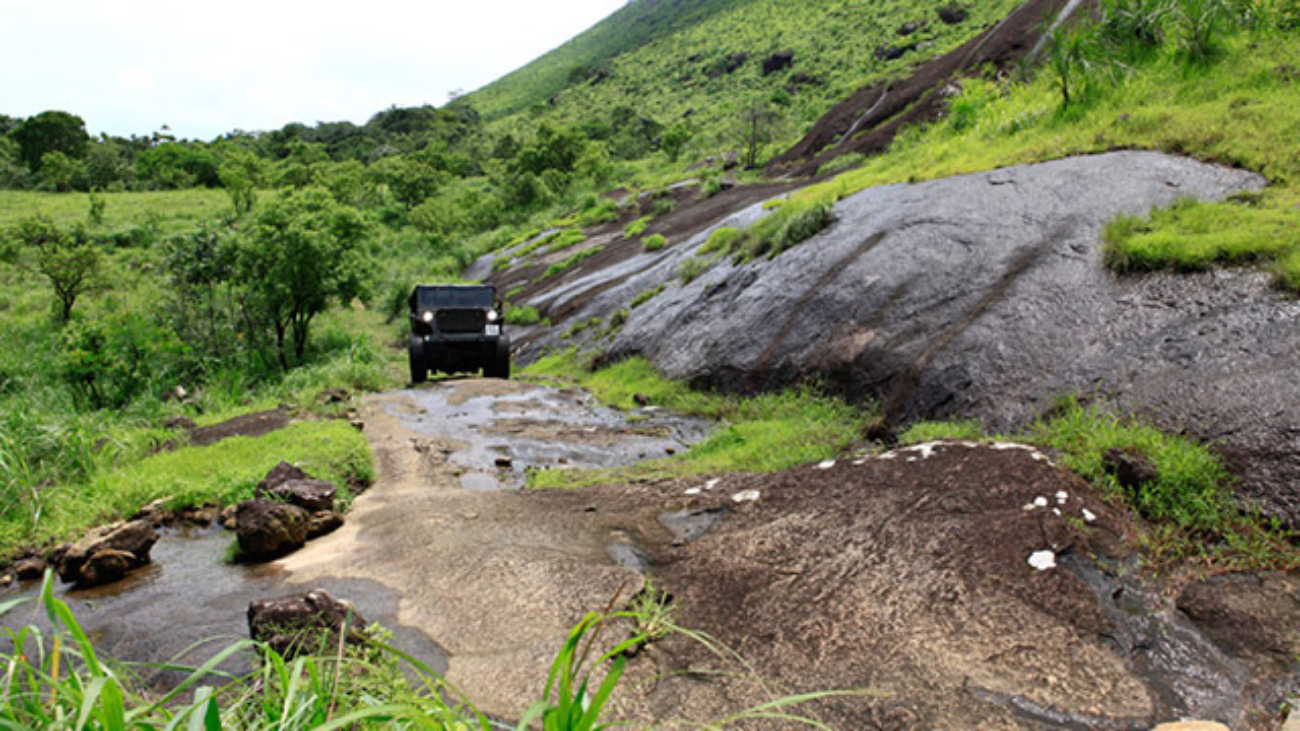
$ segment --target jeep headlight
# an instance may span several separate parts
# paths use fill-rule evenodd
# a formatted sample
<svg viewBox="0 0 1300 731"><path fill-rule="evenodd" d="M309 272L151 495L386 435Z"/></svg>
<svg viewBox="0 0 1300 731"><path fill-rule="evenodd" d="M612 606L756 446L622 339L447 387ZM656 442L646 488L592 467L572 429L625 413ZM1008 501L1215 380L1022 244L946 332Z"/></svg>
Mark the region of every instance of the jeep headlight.
<svg viewBox="0 0 1300 731"><path fill-rule="evenodd" d="M492 323L496 322L499 318L499 314L496 309L489 309L486 314L486 318L488 322Z"/></svg>
<svg viewBox="0 0 1300 731"><path fill-rule="evenodd" d="M425 323L432 323L434 316L433 311L426 311L422 313L421 318Z"/></svg>

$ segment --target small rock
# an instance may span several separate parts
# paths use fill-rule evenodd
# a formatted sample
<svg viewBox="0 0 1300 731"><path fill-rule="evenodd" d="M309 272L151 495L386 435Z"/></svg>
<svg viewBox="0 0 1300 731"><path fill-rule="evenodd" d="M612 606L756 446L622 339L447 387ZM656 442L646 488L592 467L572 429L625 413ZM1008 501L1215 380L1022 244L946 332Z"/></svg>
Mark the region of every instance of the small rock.
<svg viewBox="0 0 1300 731"><path fill-rule="evenodd" d="M732 501L738 503L753 502L759 500L761 496L760 491L751 489L739 492L733 495L732 496Z"/></svg>
<svg viewBox="0 0 1300 731"><path fill-rule="evenodd" d="M296 466L285 461L281 461L271 469L263 479L257 484L257 492L259 496L281 484L293 480L306 480L312 477Z"/></svg>
<svg viewBox="0 0 1300 731"><path fill-rule="evenodd" d="M1045 550L1035 552L1029 557L1028 562L1030 566L1039 571L1044 571L1056 568L1056 556L1054 552L1049 550Z"/></svg>
<svg viewBox="0 0 1300 731"><path fill-rule="evenodd" d="M1217 722L1213 722L1193 720L1183 720L1183 721L1161 724L1155 727L1152 731L1230 731L1229 727Z"/></svg>
<svg viewBox="0 0 1300 731"><path fill-rule="evenodd" d="M669 455L675 455L677 450L674 447L670 446L665 448L665 453Z"/></svg>
<svg viewBox="0 0 1300 731"><path fill-rule="evenodd" d="M642 393L638 393L633 395L633 400L638 406L643 407L651 405L651 398L647 395Z"/></svg>
<svg viewBox="0 0 1300 731"><path fill-rule="evenodd" d="M1047 498L1039 496L1041 497L1036 498L1033 503L1036 507L1043 508L1047 507L1049 503L1048 502Z"/></svg>
<svg viewBox="0 0 1300 731"><path fill-rule="evenodd" d="M821 470L828 470L833 468L836 464L836 460L827 460L820 462L816 467Z"/></svg>
<svg viewBox="0 0 1300 731"><path fill-rule="evenodd" d="M1085 521L1089 523L1096 521L1097 517L1093 512L1085 508L1082 511L1082 515Z"/></svg>
<svg viewBox="0 0 1300 731"><path fill-rule="evenodd" d="M182 522L191 524L203 527L207 527L217 520L220 514L220 507L214 504L203 505L205 506L187 508L180 511L176 517Z"/></svg>
<svg viewBox="0 0 1300 731"><path fill-rule="evenodd" d="M307 535L307 540L312 540L335 531L344 524L344 517L339 513L333 510L323 510L312 514L309 521Z"/></svg>
<svg viewBox="0 0 1300 731"><path fill-rule="evenodd" d="M11 567L11 571L16 578L20 580L29 580L41 578L48 567L46 561L38 557L31 557L20 560Z"/></svg>
<svg viewBox="0 0 1300 731"><path fill-rule="evenodd" d="M334 483L310 479L296 479L286 481L266 490L258 490L258 497L264 499L274 499L284 501L312 512L333 509L336 490Z"/></svg>
<svg viewBox="0 0 1300 731"><path fill-rule="evenodd" d="M781 71L794 65L795 53L792 49L772 54L762 62L762 72L764 76Z"/></svg>
<svg viewBox="0 0 1300 731"><path fill-rule="evenodd" d="M306 541L310 518L309 513L299 506L264 500L251 500L239 504L236 515L237 535L241 558L251 561L262 561L280 557L301 547Z"/></svg>
<svg viewBox="0 0 1300 731"><path fill-rule="evenodd" d="M288 660L300 653L313 654L330 654L336 650L341 632L348 626L347 642L357 643L363 640L362 632L369 624L350 604L335 599L323 590L314 590L303 594L274 599L254 601L248 606L247 617L251 639L264 643Z"/></svg>
<svg viewBox="0 0 1300 731"><path fill-rule="evenodd" d="M365 427L365 422L359 419L349 419L349 423L352 427L358 431L364 431Z"/></svg>
<svg viewBox="0 0 1300 731"><path fill-rule="evenodd" d="M954 25L964 22L968 17L968 13L965 9L952 5L938 9L938 15L942 22L949 25Z"/></svg>
<svg viewBox="0 0 1300 731"><path fill-rule="evenodd" d="M164 523L170 520L171 514L167 504L171 498L159 498L142 507L132 518L134 520L147 520L156 526Z"/></svg>
<svg viewBox="0 0 1300 731"><path fill-rule="evenodd" d="M690 496L695 496L701 494L702 490L698 487L693 487L685 490L685 495Z"/></svg>
<svg viewBox="0 0 1300 731"><path fill-rule="evenodd" d="M4 573L6 574L0 574L0 587L4 587L9 585L14 582L15 578L12 574Z"/></svg>
<svg viewBox="0 0 1300 731"><path fill-rule="evenodd" d="M196 423L189 417L181 415L177 415L166 418L163 423L164 428L171 430L176 430L180 429L187 430L192 430L197 427Z"/></svg>
<svg viewBox="0 0 1300 731"><path fill-rule="evenodd" d="M220 514L219 519L220 524L225 528L229 530L234 530L237 525L237 505L230 505L223 509Z"/></svg>
<svg viewBox="0 0 1300 731"><path fill-rule="evenodd" d="M333 404L342 403L348 401L350 397L349 392L343 389L336 389L327 389L321 392L317 398L320 403L325 404Z"/></svg>
<svg viewBox="0 0 1300 731"><path fill-rule="evenodd" d="M98 586L118 581L125 577L128 572L138 564L136 556L130 552L109 548L96 551L80 568L80 574L77 582L78 586L87 587Z"/></svg>
<svg viewBox="0 0 1300 731"><path fill-rule="evenodd" d="M512 467L513 463L512 458L505 456L495 458L494 463L497 468L504 469L508 469Z"/></svg>
<svg viewBox="0 0 1300 731"><path fill-rule="evenodd" d="M159 536L153 525L147 520L135 520L128 522L111 524L93 530L80 540L55 552L60 578L64 583L74 583L79 587L95 586L121 578L127 571L149 563L151 550Z"/></svg>
<svg viewBox="0 0 1300 731"><path fill-rule="evenodd" d="M1112 448L1103 455L1103 467L1108 473L1113 475L1123 488L1132 490L1158 480L1158 472L1150 460L1144 455L1136 450Z"/></svg>

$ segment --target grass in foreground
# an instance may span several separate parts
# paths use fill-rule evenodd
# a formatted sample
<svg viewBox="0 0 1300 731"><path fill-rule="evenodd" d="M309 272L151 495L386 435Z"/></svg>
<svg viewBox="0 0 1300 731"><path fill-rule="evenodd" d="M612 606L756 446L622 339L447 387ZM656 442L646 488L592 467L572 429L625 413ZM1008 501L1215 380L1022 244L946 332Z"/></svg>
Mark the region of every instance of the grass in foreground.
<svg viewBox="0 0 1300 731"><path fill-rule="evenodd" d="M537 488L569 488L639 477L665 478L726 472L770 472L839 455L862 438L863 432L880 420L874 411L857 408L807 386L748 398L694 390L681 383L664 379L645 359L631 358L595 372L582 368L574 351L570 350L540 360L524 372L528 376L572 381L594 394L602 403L621 409L633 409L637 393L649 397L651 403L676 412L721 421L721 426L706 439L681 455L608 470L583 471L563 470L534 471L529 478L529 486Z"/></svg>
<svg viewBox="0 0 1300 731"><path fill-rule="evenodd" d="M977 421L916 423L899 437L900 443L915 443L941 439L976 439L991 438L1023 441L1055 450L1062 465L1093 483L1102 496L1137 513L1153 527L1145 539L1152 558L1159 567L1190 560L1227 568L1260 568L1293 569L1300 567L1299 537L1273 520L1265 519L1255 511L1241 509L1230 488L1232 477L1209 448L1185 437L1166 434L1157 429L1113 414L1099 405L1085 405L1071 398L1051 415L1034 422L1020 433L987 437ZM1159 478L1135 490L1126 489L1104 468L1104 455L1111 449L1134 450L1152 461Z"/></svg>
<svg viewBox="0 0 1300 731"><path fill-rule="evenodd" d="M457 690L424 663L387 644L383 630L367 630L362 646L339 645L331 655L286 659L264 645L246 640L229 644L200 667L167 666L189 674L173 689L159 694L134 681L127 666L100 656L66 603L53 595L52 577L48 572L38 602L55 630L48 635L32 624L20 629L0 628L8 647L0 651L0 727L115 731L119 729L276 729L280 731L350 729L427 729L431 731L461 731L511 728L486 718ZM540 699L527 710L515 729L523 731L539 720L547 731L593 731L627 724L610 720L609 704L621 679L629 650L677 632L706 646L719 661L740 660L705 634L678 627L659 599L636 600L628 610L589 614L573 628L552 664ZM864 695L864 691L831 691L780 697L698 727L717 730L740 722L763 720L825 729L825 724L794 714L793 706L831 696ZM216 668L227 659L252 651L260 657L260 667L245 676L232 676ZM0 617L8 616L30 599L0 603ZM606 643L602 638L612 632L624 632L622 641Z"/></svg>

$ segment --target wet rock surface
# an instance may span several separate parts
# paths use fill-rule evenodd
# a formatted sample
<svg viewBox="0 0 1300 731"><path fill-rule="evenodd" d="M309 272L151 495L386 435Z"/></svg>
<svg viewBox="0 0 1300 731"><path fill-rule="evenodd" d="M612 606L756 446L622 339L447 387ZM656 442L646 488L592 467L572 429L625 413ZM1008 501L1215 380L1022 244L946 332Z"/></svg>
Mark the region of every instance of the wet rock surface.
<svg viewBox="0 0 1300 731"><path fill-rule="evenodd" d="M152 524L144 519L102 526L91 531L79 541L56 550L50 560L58 569L59 577L63 582L75 584L80 587L91 587L119 580L129 571L150 563L150 550L159 537Z"/></svg>
<svg viewBox="0 0 1300 731"><path fill-rule="evenodd" d="M327 655L335 653L342 634L346 631L346 642L356 644L362 641L362 633L369 624L351 604L337 600L324 590L313 590L305 593L280 598L259 600L250 603L247 612L249 634L253 640L265 643L283 657L291 658L301 654Z"/></svg>
<svg viewBox="0 0 1300 731"><path fill-rule="evenodd" d="M1161 426L1219 444L1239 478L1241 494L1295 524L1300 524L1300 381L1293 377L1300 350L1300 304L1270 289L1266 275L1244 271L1116 277L1102 265L1101 230L1118 213L1140 214L1183 197L1214 199L1263 184L1258 175L1155 153L1123 152L1031 165L911 185L894 185L865 190L838 203L831 228L777 257L737 266L725 258L684 287L674 276L678 266L706 241L710 228L666 250L576 274L529 300L550 312L571 311L573 321L610 317L640 293L665 285L663 292L633 310L611 345L601 345L605 359L641 354L668 376L732 390L756 391L817 376L855 398L874 398L885 406L892 425L933 418L977 418L994 430L1014 429L1046 410L1061 394L1092 393ZM523 362L560 343L561 325L548 332L535 331L519 355ZM741 227L764 215L757 205L715 223Z"/></svg>
<svg viewBox="0 0 1300 731"><path fill-rule="evenodd" d="M264 561L280 557L302 547L307 540L310 523L310 514L301 507L285 503L262 500L252 500L239 503L235 518L237 537L241 561Z"/></svg>

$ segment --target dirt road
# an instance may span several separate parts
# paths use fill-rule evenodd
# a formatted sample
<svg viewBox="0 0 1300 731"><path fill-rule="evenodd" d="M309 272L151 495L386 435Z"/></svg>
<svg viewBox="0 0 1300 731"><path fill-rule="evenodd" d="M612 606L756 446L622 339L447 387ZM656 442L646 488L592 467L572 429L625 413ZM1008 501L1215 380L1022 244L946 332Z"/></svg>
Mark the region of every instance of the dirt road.
<svg viewBox="0 0 1300 731"><path fill-rule="evenodd" d="M515 491L528 467L557 468L611 465L683 449L682 437L699 429L688 422L650 419L631 426L619 414L593 406L585 394L505 381L469 380L433 383L420 389L367 398L362 414L378 465L378 480L355 504L344 528L283 560L289 583L306 587L339 580L363 579L400 592L397 621L423 632L450 653L448 678L486 712L513 718L539 697L550 664L571 627L587 613L604 609L619 591L626 599L641 588L636 543L641 526L619 513L615 503L562 492L540 494Z"/></svg>

